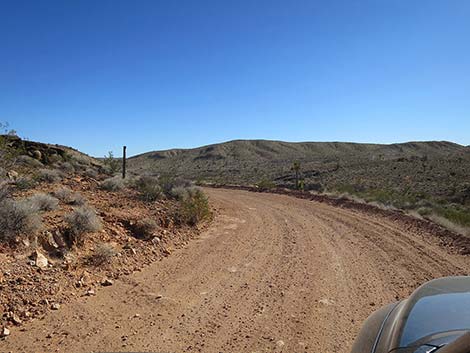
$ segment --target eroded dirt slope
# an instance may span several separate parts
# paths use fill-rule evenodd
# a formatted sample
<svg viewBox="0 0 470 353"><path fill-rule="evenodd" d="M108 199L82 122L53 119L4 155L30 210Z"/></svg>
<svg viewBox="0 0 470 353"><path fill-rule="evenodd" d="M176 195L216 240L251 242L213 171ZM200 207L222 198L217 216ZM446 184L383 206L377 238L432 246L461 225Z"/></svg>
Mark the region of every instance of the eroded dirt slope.
<svg viewBox="0 0 470 353"><path fill-rule="evenodd" d="M381 305L403 298L424 281L441 276L468 274L470 262L467 256L450 253L428 237L410 231L400 224L379 216L282 195L254 193L236 190L210 189L207 194L218 211L213 226L183 249L164 259L99 291L95 297L83 297L50 314L43 320L30 323L5 341L0 341L0 351L51 352L145 351L190 352L348 352L363 320Z"/></svg>

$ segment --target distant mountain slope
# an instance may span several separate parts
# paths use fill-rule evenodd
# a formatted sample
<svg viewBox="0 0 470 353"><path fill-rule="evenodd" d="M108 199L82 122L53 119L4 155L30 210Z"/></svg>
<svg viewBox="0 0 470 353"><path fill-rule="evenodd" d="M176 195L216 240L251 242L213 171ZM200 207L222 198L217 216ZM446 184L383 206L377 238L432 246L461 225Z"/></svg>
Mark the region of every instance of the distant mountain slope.
<svg viewBox="0 0 470 353"><path fill-rule="evenodd" d="M290 169L294 161L299 161L306 186L313 189L362 189L392 189L398 192L408 192L411 188L417 193L424 193L447 198L455 196L457 199L470 182L470 148L446 141L414 142L387 145L334 142L307 142L295 143L261 140L237 140L191 149L178 149L150 152L129 158L130 169L139 174L143 172L172 174L188 178L215 182L251 184L267 179L281 186L293 186L293 174Z"/></svg>

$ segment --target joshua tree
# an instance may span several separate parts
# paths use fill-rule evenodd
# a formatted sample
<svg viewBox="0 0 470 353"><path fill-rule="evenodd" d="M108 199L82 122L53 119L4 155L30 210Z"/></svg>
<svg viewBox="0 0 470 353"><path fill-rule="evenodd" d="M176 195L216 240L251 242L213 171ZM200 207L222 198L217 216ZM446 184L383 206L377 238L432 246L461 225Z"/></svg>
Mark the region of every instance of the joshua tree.
<svg viewBox="0 0 470 353"><path fill-rule="evenodd" d="M295 188L297 189L299 188L300 170L301 166L299 161L294 161L293 165L292 166L291 170L295 172Z"/></svg>

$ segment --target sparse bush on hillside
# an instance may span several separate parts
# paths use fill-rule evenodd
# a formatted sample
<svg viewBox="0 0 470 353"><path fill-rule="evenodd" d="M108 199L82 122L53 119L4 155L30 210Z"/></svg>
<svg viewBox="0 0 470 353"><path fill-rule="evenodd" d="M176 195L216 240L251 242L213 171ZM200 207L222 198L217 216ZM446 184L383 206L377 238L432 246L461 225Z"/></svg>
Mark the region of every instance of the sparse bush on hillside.
<svg viewBox="0 0 470 353"><path fill-rule="evenodd" d="M176 199L179 200L183 200L186 198L195 196L195 194L201 190L199 187L195 186L177 186L171 190L170 195L171 197Z"/></svg>
<svg viewBox="0 0 470 353"><path fill-rule="evenodd" d="M160 185L157 178L149 176L143 176L136 180L135 185L136 189L140 192L142 198L146 201L154 201L162 197L163 193Z"/></svg>
<svg viewBox="0 0 470 353"><path fill-rule="evenodd" d="M51 183L57 182L61 180L62 179L62 175L59 170L45 169L40 169L38 172L36 178L40 181Z"/></svg>
<svg viewBox="0 0 470 353"><path fill-rule="evenodd" d="M32 207L37 209L41 211L49 211L57 209L58 205L58 199L49 195L43 193L39 193L29 197L26 201L30 203Z"/></svg>
<svg viewBox="0 0 470 353"><path fill-rule="evenodd" d="M107 156L105 156L103 162L105 166L106 172L112 175L113 175L118 172L119 172L121 167L121 163L119 159L115 158L112 151L109 151Z"/></svg>
<svg viewBox="0 0 470 353"><path fill-rule="evenodd" d="M169 175L162 175L158 177L158 182L165 196L170 198L173 197L173 190L176 188L187 188L191 186L191 182L181 178L168 176Z"/></svg>
<svg viewBox="0 0 470 353"><path fill-rule="evenodd" d="M138 220L132 227L132 229L134 236L140 239L150 239L154 237L158 227L157 223L152 219L148 218L143 218L145 219Z"/></svg>
<svg viewBox="0 0 470 353"><path fill-rule="evenodd" d="M66 187L61 187L53 192L53 195L57 198L63 202L71 205L80 206L85 204L86 200L81 194L77 192L73 192L70 188Z"/></svg>
<svg viewBox="0 0 470 353"><path fill-rule="evenodd" d="M93 254L89 256L88 261L91 264L95 266L99 266L107 264L111 262L114 256L116 256L117 252L113 246L109 244L103 243L98 243L95 248Z"/></svg>
<svg viewBox="0 0 470 353"><path fill-rule="evenodd" d="M274 188L276 185L271 181L267 179L263 179L257 183L256 186L261 190L268 190Z"/></svg>
<svg viewBox="0 0 470 353"><path fill-rule="evenodd" d="M180 201L179 208L177 213L176 218L179 223L186 224L193 226L204 220L209 218L211 215L211 213L207 197L204 194L201 189L195 188L193 192L189 193L187 197L186 197Z"/></svg>
<svg viewBox="0 0 470 353"><path fill-rule="evenodd" d="M84 172L82 173L86 176L94 179L98 178L99 174L98 173L95 169L91 168L86 168Z"/></svg>
<svg viewBox="0 0 470 353"><path fill-rule="evenodd" d="M70 199L72 194L72 190L70 188L66 187L61 187L53 192L53 195L60 200L66 203L68 203Z"/></svg>
<svg viewBox="0 0 470 353"><path fill-rule="evenodd" d="M17 201L10 199L4 199L0 204L0 241L11 241L20 236L29 237L36 234L41 227L41 220L36 207L25 201Z"/></svg>
<svg viewBox="0 0 470 353"><path fill-rule="evenodd" d="M2 202L7 199L10 195L10 188L9 184L5 181L1 181L0 184L0 202Z"/></svg>
<svg viewBox="0 0 470 353"><path fill-rule="evenodd" d="M33 188L36 184L36 183L32 178L24 176L21 176L16 179L14 184L17 189L20 190L25 190Z"/></svg>
<svg viewBox="0 0 470 353"><path fill-rule="evenodd" d="M44 168L44 165L38 160L27 155L21 155L17 157L17 163L21 165L30 167L35 168Z"/></svg>
<svg viewBox="0 0 470 353"><path fill-rule="evenodd" d="M68 174L72 174L75 173L75 167L71 164L73 163L67 162L59 162L61 163L57 163L57 167L63 172Z"/></svg>
<svg viewBox="0 0 470 353"><path fill-rule="evenodd" d="M102 227L101 221L92 208L83 206L76 209L65 217L65 221L68 227L68 234L70 242L76 245L83 244L83 237L85 233L99 231Z"/></svg>
<svg viewBox="0 0 470 353"><path fill-rule="evenodd" d="M466 208L461 206L457 206L447 205L446 207L440 206L435 209L435 213L439 216L443 217L457 225L464 227L470 227L470 210Z"/></svg>
<svg viewBox="0 0 470 353"><path fill-rule="evenodd" d="M100 185L102 189L109 191L115 191L123 189L125 186L125 181L120 176L116 176L104 180Z"/></svg>
<svg viewBox="0 0 470 353"><path fill-rule="evenodd" d="M71 194L67 203L71 205L77 206L81 206L85 205L87 201L83 195L77 192L75 192Z"/></svg>

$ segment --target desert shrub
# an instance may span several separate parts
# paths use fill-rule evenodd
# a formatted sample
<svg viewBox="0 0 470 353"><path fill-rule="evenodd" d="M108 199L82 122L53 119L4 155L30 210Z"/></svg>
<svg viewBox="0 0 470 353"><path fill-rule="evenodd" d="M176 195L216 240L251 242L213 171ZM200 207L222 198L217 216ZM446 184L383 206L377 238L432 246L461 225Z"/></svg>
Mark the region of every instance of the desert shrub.
<svg viewBox="0 0 470 353"><path fill-rule="evenodd" d="M35 168L42 168L45 166L40 161L27 155L21 155L17 157L17 163L21 165L30 167Z"/></svg>
<svg viewBox="0 0 470 353"><path fill-rule="evenodd" d="M112 245L104 243L98 243L95 248L93 253L88 257L88 262L93 265L98 266L110 263L111 262L113 258L117 253L115 249Z"/></svg>
<svg viewBox="0 0 470 353"><path fill-rule="evenodd" d="M49 211L57 209L58 205L58 199L49 195L43 193L39 193L29 197L27 200L31 205L33 207L41 211Z"/></svg>
<svg viewBox="0 0 470 353"><path fill-rule="evenodd" d="M262 179L255 185L261 190L268 190L274 188L276 185L271 181L267 179Z"/></svg>
<svg viewBox="0 0 470 353"><path fill-rule="evenodd" d="M41 227L41 220L37 208L36 208L28 202L24 201L17 201L10 199L4 199L0 204L0 241L10 241L20 236L30 236L35 234Z"/></svg>
<svg viewBox="0 0 470 353"><path fill-rule="evenodd" d="M87 201L83 195L77 192L73 193L72 193L69 198L67 203L71 205L80 206L81 206L85 205Z"/></svg>
<svg viewBox="0 0 470 353"><path fill-rule="evenodd" d="M92 208L84 206L76 208L76 209L65 217L65 221L67 225L67 234L70 242L77 245L83 243L83 235L86 233L99 231L102 227L101 221Z"/></svg>
<svg viewBox="0 0 470 353"><path fill-rule="evenodd" d="M148 218L144 218L144 219L138 221L134 223L132 227L132 231L135 237L142 239L150 239L154 237L156 231L157 231L158 227L157 223L152 219Z"/></svg>
<svg viewBox="0 0 470 353"><path fill-rule="evenodd" d="M143 176L136 180L135 185L136 188L139 192L144 200L149 201L154 201L162 197L163 193L160 185L157 178L149 176Z"/></svg>
<svg viewBox="0 0 470 353"><path fill-rule="evenodd" d="M86 176L94 179L98 178L98 173L95 169L91 168L86 168L83 173Z"/></svg>
<svg viewBox="0 0 470 353"><path fill-rule="evenodd" d="M73 192L70 188L66 187L61 187L53 192L53 195L57 198L63 202L71 205L80 206L86 204L86 200L81 194L77 192Z"/></svg>
<svg viewBox="0 0 470 353"><path fill-rule="evenodd" d="M0 184L0 202L2 202L7 199L10 195L10 188L9 184L5 181L1 181Z"/></svg>
<svg viewBox="0 0 470 353"><path fill-rule="evenodd" d="M72 193L73 193L71 189L67 187L61 187L53 192L53 195L60 200L66 203L68 203L71 197Z"/></svg>
<svg viewBox="0 0 470 353"><path fill-rule="evenodd" d="M123 189L125 187L125 183L124 179L121 178L123 177L116 176L115 177L109 178L104 180L100 185L101 188L108 191L115 191Z"/></svg>
<svg viewBox="0 0 470 353"><path fill-rule="evenodd" d="M204 194L201 189L195 188L193 192L189 193L188 196L181 200L180 201L179 208L176 217L178 222L190 225L195 225L201 221L207 219L211 216L211 213L207 197Z"/></svg>
<svg viewBox="0 0 470 353"><path fill-rule="evenodd" d="M72 174L75 172L75 168L73 164L69 162L61 162L57 164L59 169L63 172L68 174Z"/></svg>
<svg viewBox="0 0 470 353"><path fill-rule="evenodd" d="M40 181L48 182L49 183L53 183L61 180L62 179L62 175L59 170L45 169L40 169L37 174L37 179Z"/></svg>
<svg viewBox="0 0 470 353"><path fill-rule="evenodd" d="M200 187L194 186L178 186L174 188L171 191L170 195L174 198L181 201L182 200L189 198L194 197L197 192L201 191Z"/></svg>
<svg viewBox="0 0 470 353"><path fill-rule="evenodd" d="M447 205L446 207L439 207L435 209L437 215L445 218L455 224L465 227L470 227L470 210L464 207L458 206Z"/></svg>
<svg viewBox="0 0 470 353"><path fill-rule="evenodd" d="M35 181L29 177L23 176L19 176L15 181L15 185L17 189L21 190L25 190L33 188L35 185Z"/></svg>
<svg viewBox="0 0 470 353"><path fill-rule="evenodd" d="M119 159L114 157L113 153L114 152L110 151L107 153L109 154L104 157L103 162L104 163L106 172L112 175L113 175L119 171L121 167L121 163Z"/></svg>
<svg viewBox="0 0 470 353"><path fill-rule="evenodd" d="M176 188L185 188L191 186L191 182L188 181L182 178L169 176L170 175L162 175L158 177L158 182L162 190L163 194L167 197L172 197L172 190Z"/></svg>

